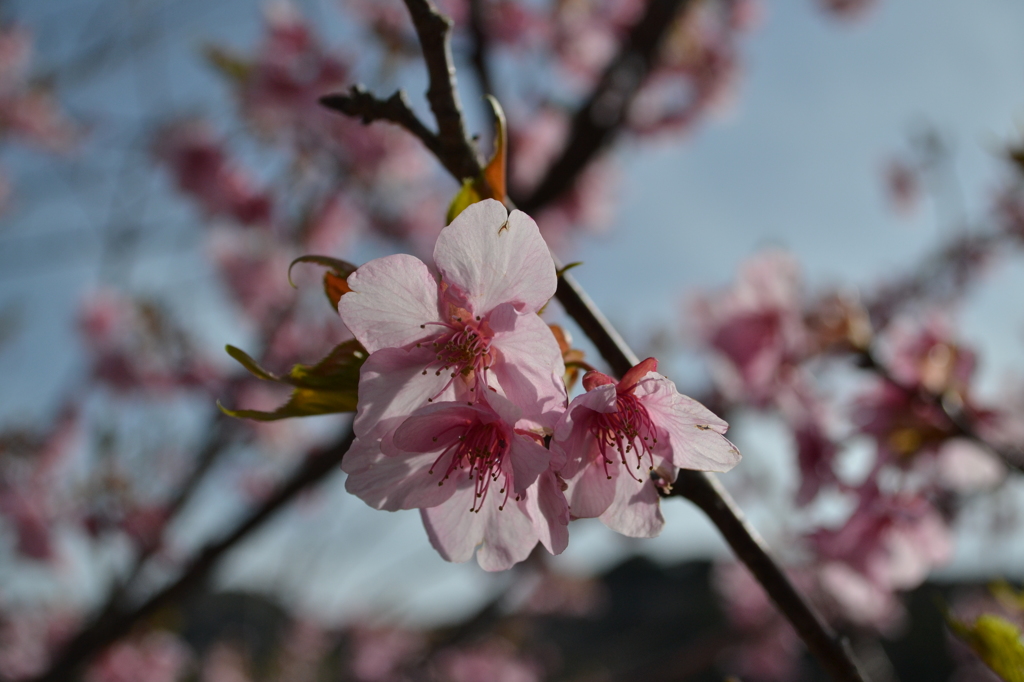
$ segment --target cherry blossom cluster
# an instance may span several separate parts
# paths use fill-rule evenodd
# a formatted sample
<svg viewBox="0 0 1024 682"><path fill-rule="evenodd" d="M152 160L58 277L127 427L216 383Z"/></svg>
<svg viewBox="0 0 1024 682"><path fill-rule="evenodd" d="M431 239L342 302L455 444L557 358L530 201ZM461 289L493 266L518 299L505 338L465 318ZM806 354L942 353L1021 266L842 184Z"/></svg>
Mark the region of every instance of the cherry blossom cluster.
<svg viewBox="0 0 1024 682"><path fill-rule="evenodd" d="M709 400L730 414L745 409L776 414L791 433L799 479L793 502L811 514L791 529L804 552L792 569L804 589L833 621L890 632L902 621L903 609L897 594L921 585L933 568L946 562L953 553L951 530L961 498L996 488L1006 479L1007 465L1000 454L1020 437L1020 418L1016 400L1004 400L1000 406L982 404L973 388L977 355L956 338L950 318L926 306L890 321L883 315L871 316L872 305L847 292L812 298L805 292L795 260L776 250L755 257L743 265L736 282L725 290L696 296L690 307L695 334L709 349L716 395ZM745 610L742 583L760 592L742 568L735 568L744 578L728 573L722 591L735 615L734 624L750 633L738 660L750 660L739 668L753 679L791 680L799 654L795 631L764 626L778 618L769 608L752 615ZM806 528L823 499L830 505L841 499L850 510L844 521ZM873 459L865 472L853 475L843 465L853 447L871 449ZM829 371L843 371L844 360L862 368L857 382L844 381L840 391L824 380Z"/></svg>
<svg viewBox="0 0 1024 682"><path fill-rule="evenodd" d="M723 437L728 425L694 400L679 394L672 382L657 373L653 357L637 365L618 381L593 370L582 379L586 391L568 404L562 354L555 336L537 314L554 294L557 280L553 261L534 221L518 210L509 214L499 201L485 200L468 208L438 235L432 268L410 255L393 255L366 263L347 279L351 291L339 299L340 318L370 353L361 371L354 444L343 460L348 490L376 508L390 510L419 508L431 543L447 561L466 561L474 555L487 570L501 570L525 559L538 542L555 555L567 547L569 518L597 517L610 528L632 537L655 537L665 523L659 508L659 485L670 486L680 468L725 472L739 462L739 452Z"/></svg>

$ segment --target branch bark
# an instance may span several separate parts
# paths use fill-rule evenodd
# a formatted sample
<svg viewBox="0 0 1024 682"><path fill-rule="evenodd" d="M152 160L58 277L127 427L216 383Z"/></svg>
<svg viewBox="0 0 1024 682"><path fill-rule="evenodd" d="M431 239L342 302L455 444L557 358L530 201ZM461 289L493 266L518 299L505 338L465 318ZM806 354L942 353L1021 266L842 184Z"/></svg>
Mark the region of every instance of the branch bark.
<svg viewBox="0 0 1024 682"><path fill-rule="evenodd" d="M646 78L656 65L664 40L675 21L695 0L649 0L645 13L631 28L620 50L607 66L590 96L573 117L569 138L559 157L553 162L532 194L527 197L515 198L517 205L524 211L532 214L559 198L573 186L583 171L621 132L630 107Z"/></svg>

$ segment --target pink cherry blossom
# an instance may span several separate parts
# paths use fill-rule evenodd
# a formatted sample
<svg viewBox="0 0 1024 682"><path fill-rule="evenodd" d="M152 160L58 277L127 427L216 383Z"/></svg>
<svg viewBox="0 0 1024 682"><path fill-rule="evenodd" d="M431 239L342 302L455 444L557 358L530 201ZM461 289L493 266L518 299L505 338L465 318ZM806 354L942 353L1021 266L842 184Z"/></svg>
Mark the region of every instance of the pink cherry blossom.
<svg viewBox="0 0 1024 682"><path fill-rule="evenodd" d="M558 479L550 469L551 455L531 433L553 428L565 406L564 367L557 342L537 313L554 293L556 281L553 262L535 223L520 211L509 215L499 202L490 200L472 205L439 234L434 253L436 276L422 261L407 255L390 256L366 263L347 279L350 289L339 301L339 313L350 330L371 354L361 370L358 411L354 425L357 439L343 461L348 489L373 506L387 510L421 508L431 542L446 559L465 562L479 545L478 561L485 569L500 570L524 559L539 540L554 554L566 547L568 515Z"/></svg>
<svg viewBox="0 0 1024 682"><path fill-rule="evenodd" d="M770 400L786 377L786 371L801 353L806 341L801 305L801 283L797 264L791 256L782 252L774 251L758 255L744 264L734 287L717 293L696 298L692 306L697 334L717 356L712 368L717 382L726 396L733 400L763 404Z"/></svg>
<svg viewBox="0 0 1024 682"><path fill-rule="evenodd" d="M660 510L658 490L650 472L668 482L675 480L678 468L712 471L728 471L740 460L740 453L723 435L729 426L696 401L679 393L673 382L656 372L657 360L648 358L627 372L618 383L606 375L593 371L584 376L583 383L587 391L573 400L555 430L554 443L566 453L567 462L560 472L568 484L567 494L572 517L598 517L613 530L634 537L652 537L659 534L664 523Z"/></svg>
<svg viewBox="0 0 1024 682"><path fill-rule="evenodd" d="M211 128L204 121L194 120L175 124L164 130L155 149L156 155L171 171L178 189L194 198L208 215L229 217L245 225L266 224L271 218L274 203L268 193L256 189L253 180L243 171L231 162L223 145Z"/></svg>
<svg viewBox="0 0 1024 682"><path fill-rule="evenodd" d="M946 561L952 552L948 526L939 513L925 497L907 492L894 495L884 494L872 483L862 488L858 507L841 528L818 530L812 537L819 556L826 561L840 561L865 577L873 584L885 591L909 589L917 586L925 579L932 568Z"/></svg>
<svg viewBox="0 0 1024 682"><path fill-rule="evenodd" d="M557 343L537 312L554 295L556 280L552 258L533 220L517 210L509 214L498 201L489 200L470 206L439 234L434 253L437 275L416 257L399 254L368 262L347 279L352 291L341 298L338 309L343 321L371 354L362 369L359 388L360 402L354 428L358 439L378 439L394 429L413 411L433 401L464 400L485 386L499 391L522 409L526 418L543 427L553 427L565 405L564 366Z"/></svg>
<svg viewBox="0 0 1024 682"><path fill-rule="evenodd" d="M568 510L559 484L551 468L551 454L532 433L515 427L530 425L520 422L521 410L494 392L471 403L445 402L428 405L414 413L401 424L382 453L355 444L344 460L348 490L375 507L391 510L421 508L425 527L433 545L446 560L459 562L468 560L479 545L478 561L485 570L503 570L526 558L539 540L551 553L561 553L568 541Z"/></svg>

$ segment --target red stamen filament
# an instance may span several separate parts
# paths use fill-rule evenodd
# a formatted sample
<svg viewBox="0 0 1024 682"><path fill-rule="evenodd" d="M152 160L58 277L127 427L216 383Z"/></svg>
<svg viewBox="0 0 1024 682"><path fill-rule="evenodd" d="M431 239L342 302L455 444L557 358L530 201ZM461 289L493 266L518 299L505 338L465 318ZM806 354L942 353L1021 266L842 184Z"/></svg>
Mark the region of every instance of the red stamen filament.
<svg viewBox="0 0 1024 682"><path fill-rule="evenodd" d="M444 476L438 485L442 485L456 470L468 470L469 477L475 480L475 494L471 512L479 512L486 497L492 482L497 482L499 478L505 477L498 494L506 495L498 509L502 511L510 493L509 476L503 471L501 466L510 446L505 433L495 424L482 424L476 423L469 426L463 435L445 449L430 468L429 473L433 474L434 468L451 451L452 457Z"/></svg>
<svg viewBox="0 0 1024 682"><path fill-rule="evenodd" d="M445 327L451 331L439 337L431 343L436 355L435 359L423 371L424 376L431 369L435 368L435 376L440 376L442 372L451 374L449 380L439 392L427 401L433 401L451 385L459 374L470 372L482 374L489 368L491 359L489 350L490 341L473 323L463 323L460 318L453 318L455 323L433 322L429 324Z"/></svg>
<svg viewBox="0 0 1024 682"><path fill-rule="evenodd" d="M626 456L632 452L636 458L636 470L640 468L645 457L649 460L648 471L654 468L652 450L657 443L657 430L647 410L632 393L617 394L616 403L617 411L613 413L594 413L591 429L597 440L607 478L612 478L608 466L615 463L609 455L609 448L618 451L618 457L633 480L641 480L631 472Z"/></svg>

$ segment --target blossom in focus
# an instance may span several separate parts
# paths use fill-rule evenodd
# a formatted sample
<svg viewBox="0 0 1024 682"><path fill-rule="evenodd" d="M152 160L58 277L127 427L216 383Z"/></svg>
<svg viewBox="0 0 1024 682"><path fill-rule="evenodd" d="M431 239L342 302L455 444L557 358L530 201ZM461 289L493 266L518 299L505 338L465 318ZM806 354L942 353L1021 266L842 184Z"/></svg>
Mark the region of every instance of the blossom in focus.
<svg viewBox="0 0 1024 682"><path fill-rule="evenodd" d="M368 262L347 279L351 291L339 301L339 312L344 323L371 355L362 367L359 389L360 403L354 427L358 439L378 438L398 427L412 412L434 401L470 400L473 394L491 387L522 409L525 418L547 428L553 427L565 405L564 366L556 340L536 312L553 296L556 284L554 264L534 221L518 210L509 215L498 201L488 200L470 206L440 234L433 253L437 274L416 258L401 253Z"/></svg>
<svg viewBox="0 0 1024 682"><path fill-rule="evenodd" d="M631 537L652 537L659 534L665 522L660 510L658 488L650 473L667 482L675 481L678 468L725 472L737 464L741 454L724 436L728 425L696 401L679 393L673 382L656 372L657 360L648 358L628 371L619 382L599 372L589 371L582 381L587 392L573 400L555 430L554 444L566 454L566 463L559 472L568 484L567 495L572 516L577 518L598 517L611 529Z"/></svg>
<svg viewBox="0 0 1024 682"><path fill-rule="evenodd" d="M568 510L558 481L551 469L551 455L536 436L515 426L530 426L519 422L521 410L497 394L468 403L448 402L431 404L413 413L396 431L387 452L374 457L369 449L353 446L344 461L350 474L346 488L373 506L387 510L422 508L423 520L432 544L447 561L463 562L471 558L478 545L477 560L485 570L504 570L525 559L539 540L553 555L561 552L568 543Z"/></svg>
<svg viewBox="0 0 1024 682"><path fill-rule="evenodd" d="M358 412L353 426L357 439L343 461L348 489L378 509L425 508L424 521L432 541L446 558L464 562L483 541L478 560L487 568L505 567L524 558L539 539L553 552L564 548L564 510L558 508L559 483L549 469L549 453L524 433L550 433L565 407L564 366L557 341L537 313L555 293L556 278L553 261L534 221L518 210L508 214L500 202L489 200L470 206L440 233L434 251L435 271L414 257L399 254L371 261L347 278L350 290L338 302L342 320L370 354L360 372ZM441 422L451 431L430 432ZM511 537L500 536L506 523ZM512 494L507 510L500 509Z"/></svg>

